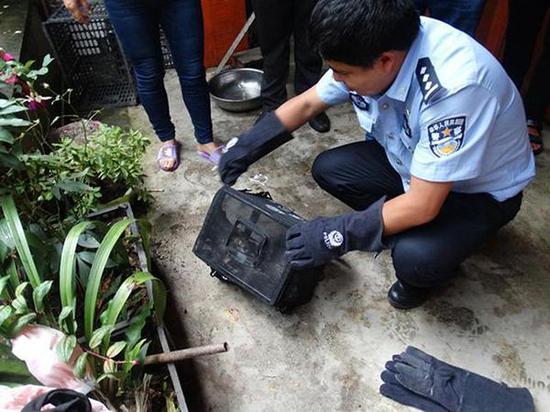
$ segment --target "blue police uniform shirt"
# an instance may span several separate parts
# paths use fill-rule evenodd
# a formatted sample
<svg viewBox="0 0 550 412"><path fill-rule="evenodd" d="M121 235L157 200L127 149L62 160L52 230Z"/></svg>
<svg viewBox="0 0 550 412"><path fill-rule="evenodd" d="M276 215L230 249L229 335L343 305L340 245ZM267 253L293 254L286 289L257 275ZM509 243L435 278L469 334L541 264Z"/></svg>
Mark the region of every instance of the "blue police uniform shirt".
<svg viewBox="0 0 550 412"><path fill-rule="evenodd" d="M535 176L534 158L529 143L523 104L517 89L497 60L472 38L444 23L430 18L421 17L421 26L417 37L410 48L394 82L384 94L379 96L360 96L346 88L345 84L334 80L332 70L327 71L316 86L317 93L323 102L331 106L351 100L361 126L365 130L367 139L376 139L384 148L391 164L401 177L405 191L409 188L411 175L431 182L454 182L452 191L466 193L489 193L500 202L518 194Z"/></svg>

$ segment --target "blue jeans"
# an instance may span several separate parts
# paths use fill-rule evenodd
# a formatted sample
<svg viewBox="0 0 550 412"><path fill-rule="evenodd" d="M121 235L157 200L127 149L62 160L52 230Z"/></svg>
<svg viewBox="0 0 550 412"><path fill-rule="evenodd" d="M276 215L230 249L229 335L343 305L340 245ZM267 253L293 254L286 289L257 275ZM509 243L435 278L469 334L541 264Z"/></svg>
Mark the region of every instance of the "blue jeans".
<svg viewBox="0 0 550 412"><path fill-rule="evenodd" d="M175 138L175 128L170 118L167 94L163 84L164 72L162 54L159 36L159 25L163 29L168 41L180 83L183 99L191 118L195 131L195 138L200 144L212 142L212 126L208 86L206 82L203 60L203 36L202 13L200 0L104 0L111 21L121 43L126 56L134 68L139 98L159 139L165 141Z"/></svg>
<svg viewBox="0 0 550 412"><path fill-rule="evenodd" d="M429 9L429 15L434 18L445 22L473 37L477 28L484 6L485 0L415 0L418 9L422 13Z"/></svg>

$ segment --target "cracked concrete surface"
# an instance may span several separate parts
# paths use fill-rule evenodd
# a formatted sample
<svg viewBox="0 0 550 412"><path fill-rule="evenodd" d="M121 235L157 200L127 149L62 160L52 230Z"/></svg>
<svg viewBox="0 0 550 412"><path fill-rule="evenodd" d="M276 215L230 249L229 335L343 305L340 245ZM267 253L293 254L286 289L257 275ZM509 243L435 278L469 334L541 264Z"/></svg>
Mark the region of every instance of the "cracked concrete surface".
<svg viewBox="0 0 550 412"><path fill-rule="evenodd" d="M147 186L163 192L154 192L155 202L149 213L154 229L154 252L159 269L165 274L172 300L170 308L179 315L189 346L228 342L231 350L226 354L196 359L193 365L200 383L202 400L194 393L187 393L191 410L228 411L402 411L410 410L379 395L380 374L386 361L410 344L452 363L514 386L527 386L533 394L538 411L550 411L550 205L547 201L550 185L550 147L537 158L537 178L525 192L523 207L517 218L463 264L461 277L422 307L411 311L396 311L386 301L387 290L394 280L393 269L388 251L376 258L370 253L354 252L327 266L312 301L286 317L244 292L209 276L209 268L192 254L192 248L214 194L221 185L216 171L196 154L191 124L182 102L176 75L170 70L166 78L173 119L183 144L182 164L174 174L159 172L155 160L158 143L152 145L146 157ZM345 105L328 110L333 126L329 134L319 135L306 125L294 134L296 139L254 165L238 182L237 188L268 189L275 199L307 218L346 212L348 208L318 188L308 172L316 155L326 149L363 138L350 105ZM250 127L257 113L232 114L213 107L215 138L224 141ZM141 107L120 110L108 117L111 122L141 129L155 138ZM252 178L259 173L266 176L268 181L262 185Z"/></svg>

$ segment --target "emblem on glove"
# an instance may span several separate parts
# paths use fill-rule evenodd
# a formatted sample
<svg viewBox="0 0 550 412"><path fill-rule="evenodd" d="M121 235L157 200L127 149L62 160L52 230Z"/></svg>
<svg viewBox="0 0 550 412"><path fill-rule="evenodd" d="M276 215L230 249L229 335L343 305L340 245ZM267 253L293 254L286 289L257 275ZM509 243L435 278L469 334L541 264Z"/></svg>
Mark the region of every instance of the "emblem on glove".
<svg viewBox="0 0 550 412"><path fill-rule="evenodd" d="M329 249L337 248L343 244L344 238L342 234L338 231L334 230L329 233L323 232L323 234L325 246Z"/></svg>

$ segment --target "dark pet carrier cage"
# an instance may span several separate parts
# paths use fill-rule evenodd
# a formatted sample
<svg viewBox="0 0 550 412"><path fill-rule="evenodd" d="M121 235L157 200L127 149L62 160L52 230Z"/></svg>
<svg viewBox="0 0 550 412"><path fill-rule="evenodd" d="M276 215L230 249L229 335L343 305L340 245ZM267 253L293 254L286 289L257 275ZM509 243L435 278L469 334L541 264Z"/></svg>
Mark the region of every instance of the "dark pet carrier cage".
<svg viewBox="0 0 550 412"><path fill-rule="evenodd" d="M312 297L314 288L318 281L321 268L298 270L292 269L285 258L285 237L287 229L303 219L287 208L273 201L268 193L254 194L237 191L225 185L218 191L213 200L200 233L194 245L194 253L210 267L213 275L220 279L237 285L284 313L290 312L294 307L308 302Z"/></svg>

